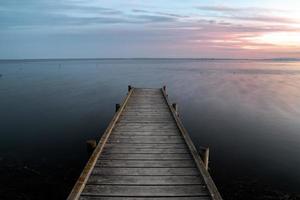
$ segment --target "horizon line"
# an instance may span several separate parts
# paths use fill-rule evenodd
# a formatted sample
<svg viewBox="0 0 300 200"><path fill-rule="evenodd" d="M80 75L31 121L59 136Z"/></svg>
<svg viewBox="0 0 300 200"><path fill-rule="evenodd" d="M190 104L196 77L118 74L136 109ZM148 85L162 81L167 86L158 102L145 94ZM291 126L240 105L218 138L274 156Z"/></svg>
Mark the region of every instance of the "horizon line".
<svg viewBox="0 0 300 200"><path fill-rule="evenodd" d="M281 61L279 60L286 61L295 61L300 60L300 58L289 57L285 57L265 58L226 58L218 57L220 58L208 57L181 57L177 58L173 57L101 57L103 58L89 57L91 58L85 57L87 58L15 58L17 59L9 58L8 59L4 58L5 59L0 58L0 61L22 61L41 60L156 60L173 60L222 60L276 60Z"/></svg>

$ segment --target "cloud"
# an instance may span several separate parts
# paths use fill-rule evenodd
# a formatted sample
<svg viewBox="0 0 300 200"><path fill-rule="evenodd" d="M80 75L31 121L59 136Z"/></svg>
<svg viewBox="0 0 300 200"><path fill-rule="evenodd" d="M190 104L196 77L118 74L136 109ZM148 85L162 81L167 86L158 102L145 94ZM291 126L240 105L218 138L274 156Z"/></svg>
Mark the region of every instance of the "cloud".
<svg viewBox="0 0 300 200"><path fill-rule="evenodd" d="M229 12L227 11L233 12L245 10L243 9L234 7L220 6L198 6L195 8L202 10L210 11L214 11Z"/></svg>
<svg viewBox="0 0 300 200"><path fill-rule="evenodd" d="M0 39L3 44L14 43L17 49L19 43L30 45L36 42L43 45L45 41L51 41L50 46L55 43L69 45L75 45L79 43L88 49L90 45L95 45L95 52L100 49L106 49L110 48L112 52L119 50L127 53L128 49L122 50L124 44L128 44L139 53L146 49L150 49L158 55L164 50L168 52L174 52L179 49L187 55L191 54L195 55L209 52L228 53L243 51L254 51L281 50L299 52L299 45L292 49L278 43L266 43L266 39L274 37L271 33L281 32L290 33L299 33L300 29L297 16L293 18L284 11L258 7L198 6L192 3L181 8L181 3L176 4L172 10L167 4L151 2L140 4L133 2L115 2L92 0L88 1L82 0L26 0L26 3L21 3L17 0L4 0L0 7Z"/></svg>
<svg viewBox="0 0 300 200"><path fill-rule="evenodd" d="M283 10L277 9L273 9L258 7L236 7L230 6L219 5L215 6L198 6L195 8L202 10L216 12L228 12L232 13L233 12L245 12L252 13L272 12L287 12L287 10L281 9Z"/></svg>
<svg viewBox="0 0 300 200"><path fill-rule="evenodd" d="M173 22L177 20L173 17L164 16L152 15L131 15L130 17L136 21L131 21L134 22L140 22L144 23L157 22Z"/></svg>
<svg viewBox="0 0 300 200"><path fill-rule="evenodd" d="M198 6L197 9L208 12L218 13L218 15L211 15L217 18L228 19L238 21L258 22L265 23L288 24L299 23L299 20L296 20L293 18L288 17L287 12L286 10L280 10L270 9L255 7L239 7L217 6ZM282 16L282 14L286 14L286 16Z"/></svg>
<svg viewBox="0 0 300 200"><path fill-rule="evenodd" d="M132 9L132 12L137 13L143 13L155 15L160 15L172 17L179 18L186 18L190 16L186 15L182 15L173 13L161 12L155 12L146 10L138 9Z"/></svg>
<svg viewBox="0 0 300 200"><path fill-rule="evenodd" d="M141 10L127 11L115 8L111 8L97 5L85 4L81 1L60 1L52 0L54 1L46 0L44 1L28 0L26 4L19 4L14 0L6 1L0 8L0 16L1 20L0 23L1 31L9 29L17 29L15 28L24 29L29 28L31 31L35 26L37 30L41 27L49 26L58 28L59 27L76 26L88 27L86 26L104 25L113 24L111 25L122 24L139 24L160 23L175 22L179 16L175 14L159 12L149 12L145 10Z"/></svg>

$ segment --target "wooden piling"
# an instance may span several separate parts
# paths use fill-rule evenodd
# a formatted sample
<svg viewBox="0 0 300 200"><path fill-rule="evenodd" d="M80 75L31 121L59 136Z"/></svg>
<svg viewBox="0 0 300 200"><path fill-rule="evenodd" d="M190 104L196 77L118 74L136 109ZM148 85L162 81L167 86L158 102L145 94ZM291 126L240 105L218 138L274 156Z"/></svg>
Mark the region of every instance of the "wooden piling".
<svg viewBox="0 0 300 200"><path fill-rule="evenodd" d="M86 142L87 148L87 152L90 154L93 152L97 145L97 144L96 140L87 140Z"/></svg>
<svg viewBox="0 0 300 200"><path fill-rule="evenodd" d="M116 104L115 107L115 112L119 112L118 111L120 107L120 104Z"/></svg>
<svg viewBox="0 0 300 200"><path fill-rule="evenodd" d="M128 93L132 88L132 86L130 85L128 85Z"/></svg>
<svg viewBox="0 0 300 200"><path fill-rule="evenodd" d="M202 160L205 166L205 169L208 170L209 158L209 148L202 147L201 146L200 151L199 153Z"/></svg>
<svg viewBox="0 0 300 200"><path fill-rule="evenodd" d="M178 115L178 104L174 103L173 102L172 106L174 109L176 114Z"/></svg>

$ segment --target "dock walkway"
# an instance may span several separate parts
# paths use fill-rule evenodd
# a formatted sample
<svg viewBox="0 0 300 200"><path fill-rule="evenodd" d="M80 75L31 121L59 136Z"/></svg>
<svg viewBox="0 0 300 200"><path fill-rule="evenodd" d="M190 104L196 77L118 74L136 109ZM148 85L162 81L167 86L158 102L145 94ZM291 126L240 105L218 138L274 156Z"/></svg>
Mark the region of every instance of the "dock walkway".
<svg viewBox="0 0 300 200"><path fill-rule="evenodd" d="M191 140L178 117L176 107L171 105L168 100L165 88L161 89L130 88L127 96L122 104L119 108L97 146L78 180L68 198L69 199L93 200L97 199L110 200L127 200L131 199L142 200L146 199L173 200L193 200L200 199L207 200L209 199L218 200L222 199L217 189L198 154Z"/></svg>

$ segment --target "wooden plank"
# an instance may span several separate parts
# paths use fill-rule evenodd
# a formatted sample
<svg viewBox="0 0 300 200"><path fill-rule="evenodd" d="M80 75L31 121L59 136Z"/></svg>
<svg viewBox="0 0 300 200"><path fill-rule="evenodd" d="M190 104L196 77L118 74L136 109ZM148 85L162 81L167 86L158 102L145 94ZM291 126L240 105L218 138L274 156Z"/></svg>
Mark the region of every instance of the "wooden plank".
<svg viewBox="0 0 300 200"><path fill-rule="evenodd" d="M108 141L115 142L126 142L133 143L131 142L144 143L182 143L183 141L183 139L177 136L159 136L155 137L147 136L127 136L112 136L114 137L110 137Z"/></svg>
<svg viewBox="0 0 300 200"><path fill-rule="evenodd" d="M140 110L138 111L158 112L162 112L167 113L168 111L166 106L149 106L139 105L141 106L136 105L134 106L127 106L125 110L126 111L128 110L133 111Z"/></svg>
<svg viewBox="0 0 300 200"><path fill-rule="evenodd" d="M100 185L196 185L203 184L203 181L200 180L198 176L91 176L87 184Z"/></svg>
<svg viewBox="0 0 300 200"><path fill-rule="evenodd" d="M171 116L167 115L163 116L165 115L159 114L161 115L122 115L120 119L135 120L156 120L169 121L174 119Z"/></svg>
<svg viewBox="0 0 300 200"><path fill-rule="evenodd" d="M153 127L137 126L133 127L123 126L119 126L114 128L116 129L114 130L119 131L134 132L138 130L144 132L160 132L157 128ZM173 131L177 132L176 128L172 127L165 127L160 131L164 131L169 132Z"/></svg>
<svg viewBox="0 0 300 200"><path fill-rule="evenodd" d="M100 160L100 158L97 162L96 166L101 167L111 167L136 168L187 168L192 168L196 166L193 160L187 160L183 162L181 161L183 160Z"/></svg>
<svg viewBox="0 0 300 200"><path fill-rule="evenodd" d="M121 116L122 118L129 117L133 118L136 117L151 118L160 118L165 119L163 118L168 119L173 119L171 115L167 114L162 114L164 113L158 114L154 114L150 115L152 114L140 113L133 113L127 114L129 113L125 113Z"/></svg>
<svg viewBox="0 0 300 200"><path fill-rule="evenodd" d="M195 168L145 168L111 168L113 167L106 168L98 167L96 166L91 174L96 175L108 175L112 176L113 175L129 175L133 176L135 175L152 176L156 175L157 176L178 176L183 175L187 176L194 175L199 175L199 171Z"/></svg>
<svg viewBox="0 0 300 200"><path fill-rule="evenodd" d="M132 113L142 114L147 115L152 113L157 114L161 113L167 115L171 116L167 109L165 108L161 109L157 108L150 109L146 108L132 108L130 109L126 108L124 112L123 113L123 114ZM144 112L136 112L138 111L146 111Z"/></svg>
<svg viewBox="0 0 300 200"><path fill-rule="evenodd" d="M173 121L171 117L160 117L162 116L152 117L136 116L122 116L122 118L119 118L123 121L121 122L126 122L135 123L133 122L142 123L170 123L168 122L173 123Z"/></svg>
<svg viewBox="0 0 300 200"><path fill-rule="evenodd" d="M123 153L102 153L100 159L109 159L128 160L169 160L191 160L192 158L190 154L184 154L168 153L160 154L138 153L140 154L134 153L127 153L129 154Z"/></svg>
<svg viewBox="0 0 300 200"><path fill-rule="evenodd" d="M168 137L166 136L171 136L178 137L179 134L178 133L168 132L162 132L154 131L156 132L152 131L154 132L145 131L137 132L126 131L122 132L117 132L113 134L115 138L116 137L120 137L118 136L123 137L121 136L128 137L142 136L151 137L157 137L164 136Z"/></svg>
<svg viewBox="0 0 300 200"><path fill-rule="evenodd" d="M92 196L84 196L84 195L80 197L80 200L149 200L150 198L148 197L116 197ZM207 196L196 196L194 197L152 197L151 196L151 200L211 200L211 198Z"/></svg>
<svg viewBox="0 0 300 200"><path fill-rule="evenodd" d="M129 122L124 122L122 121L124 120L120 121L116 124L116 127L123 126L128 126L130 127L139 126L152 127L160 130L160 128L168 127L177 128L176 123L172 122L133 122L127 123Z"/></svg>
<svg viewBox="0 0 300 200"><path fill-rule="evenodd" d="M153 107L139 106L130 106L129 108L129 106L125 108L125 113L128 110L132 111L136 111L151 112L157 112L166 113L168 112L168 108L165 106L158 107L158 106Z"/></svg>
<svg viewBox="0 0 300 200"><path fill-rule="evenodd" d="M183 138L178 135L166 136L156 135L152 136L154 135L147 136L143 135L133 135L135 136L127 135L120 135L112 134L110 138L111 139L121 139L138 140L147 140L145 141L152 140L182 140L182 139Z"/></svg>
<svg viewBox="0 0 300 200"><path fill-rule="evenodd" d="M175 148L185 148L185 149L187 148L186 144L170 144L157 143L153 144L135 144L134 146L140 148L150 148L157 149L155 148L159 149L166 148L164 149ZM134 145L132 145L128 143L109 143L108 141L105 145L105 146L109 146L126 147L131 147Z"/></svg>
<svg viewBox="0 0 300 200"><path fill-rule="evenodd" d="M162 122L161 123L157 122L139 122L129 122L123 123L125 122L119 122L118 124L117 122L115 129L120 128L128 128L135 129L135 130L139 128L145 128L159 130L171 129L175 129L175 131L178 131L177 127L176 129L176 124L172 123L168 123Z"/></svg>
<svg viewBox="0 0 300 200"><path fill-rule="evenodd" d="M128 103L126 107L127 108L148 108L146 109L151 108L152 110L152 108L156 109L163 108L167 108L167 106L166 105L162 103L148 102L143 103L139 102L140 103L136 102L131 102L133 103Z"/></svg>
<svg viewBox="0 0 300 200"><path fill-rule="evenodd" d="M116 130L121 131L119 130L128 131L134 131L138 130L145 131L178 131L174 125L167 125L163 123L162 123L159 125L158 123L155 125L148 124L148 125L144 123L140 125L136 122L131 124L134 124L130 126L129 123L128 123L121 125L116 126L115 129Z"/></svg>
<svg viewBox="0 0 300 200"><path fill-rule="evenodd" d="M163 149L141 148L129 147L121 148L117 146L112 148L110 147L108 147L103 150L103 153L137 153L146 154L144 153L153 154L157 154L168 153L172 154L177 153L188 153L190 152L186 149L173 149L175 148L169 149Z"/></svg>
<svg viewBox="0 0 300 200"><path fill-rule="evenodd" d="M139 144L171 144L182 144L183 140L181 139L174 139L160 140L156 138L148 139L127 139L119 138L121 139L113 138L109 138L108 142L111 143L118 143Z"/></svg>
<svg viewBox="0 0 300 200"><path fill-rule="evenodd" d="M168 123L173 123L172 120L154 120L156 119L150 120L141 120L143 119L135 120L131 120L123 119L122 122L127 123L131 123L131 124L133 123L137 125L138 127L138 124L145 123L151 124L152 123L158 123L162 125L160 126L163 126L167 124ZM174 126L173 128L175 128Z"/></svg>
<svg viewBox="0 0 300 200"><path fill-rule="evenodd" d="M157 134L161 133L162 135L165 134L174 134L178 135L180 133L177 129L176 131L170 130L157 130L157 129L149 131L145 130L129 130L131 131L124 130L120 129L122 130L114 130L114 133L112 134L126 134L130 135L131 133L134 134L149 134L154 133L152 134Z"/></svg>
<svg viewBox="0 0 300 200"><path fill-rule="evenodd" d="M169 132L165 131L167 132L152 131L154 132L141 131L137 132L127 131L118 131L117 133L117 131L112 134L115 136L117 135L122 136L154 136L152 137L157 136L178 136L179 134L180 133Z"/></svg>
<svg viewBox="0 0 300 200"><path fill-rule="evenodd" d="M150 109L148 108L155 109L161 109L159 108L167 109L167 105L165 104L141 104L137 103L135 104L127 104L126 108L128 109L132 108L137 109L139 108L144 109Z"/></svg>
<svg viewBox="0 0 300 200"><path fill-rule="evenodd" d="M136 99L132 99L127 103L130 103L126 106L128 107L149 106L149 107L158 105L164 107L166 107L167 106L164 101L164 99L157 99L159 100L155 99L149 100Z"/></svg>
<svg viewBox="0 0 300 200"><path fill-rule="evenodd" d="M83 192L83 195L97 196L126 196L131 197L129 196L139 197L137 196L144 197L161 197L159 196L165 197L169 196L174 197L179 197L184 196L182 197L192 196L207 195L205 186L201 185L176 186L122 186L112 185L114 186L106 185L86 185L86 186Z"/></svg>
<svg viewBox="0 0 300 200"><path fill-rule="evenodd" d="M158 103L164 105L166 105L164 100L161 96L161 98L134 98L130 99L129 103L147 103L149 102L154 103Z"/></svg>

